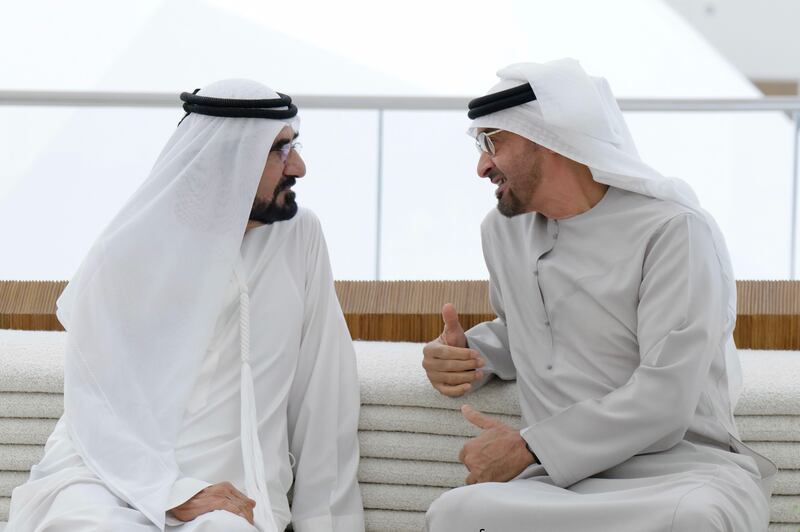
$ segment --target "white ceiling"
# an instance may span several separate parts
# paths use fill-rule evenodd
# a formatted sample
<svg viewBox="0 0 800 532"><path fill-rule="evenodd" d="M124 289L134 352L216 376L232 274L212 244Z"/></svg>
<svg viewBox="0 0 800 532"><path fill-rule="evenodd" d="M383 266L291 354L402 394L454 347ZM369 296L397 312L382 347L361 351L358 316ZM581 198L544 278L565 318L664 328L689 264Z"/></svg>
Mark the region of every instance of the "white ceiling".
<svg viewBox="0 0 800 532"><path fill-rule="evenodd" d="M796 0L772 0L759 2L754 0L663 0L679 13L730 61L751 79L786 79L800 80L800 2Z"/></svg>
<svg viewBox="0 0 800 532"><path fill-rule="evenodd" d="M618 97L745 97L759 94L739 71L663 0L588 0L538 1L495 0L490 6L481 0L406 0L401 3L378 3L368 0L294 0L290 3L265 0L142 0L135 2L108 2L104 0L79 0L65 4L57 0L14 1L8 17L0 17L0 88L180 91L227 77L253 77L290 93L468 95L480 94L494 83L496 69L516 61L543 61L568 56L578 58L589 72L606 76Z"/></svg>

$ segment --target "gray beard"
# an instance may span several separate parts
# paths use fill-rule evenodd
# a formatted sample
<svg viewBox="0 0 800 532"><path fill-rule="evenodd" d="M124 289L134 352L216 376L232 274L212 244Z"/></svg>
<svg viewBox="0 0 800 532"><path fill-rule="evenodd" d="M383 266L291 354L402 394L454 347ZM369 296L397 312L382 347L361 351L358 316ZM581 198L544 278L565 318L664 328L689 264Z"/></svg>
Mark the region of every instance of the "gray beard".
<svg viewBox="0 0 800 532"><path fill-rule="evenodd" d="M511 218L515 216L526 212L523 205L514 193L510 189L503 193L502 197L498 201L497 208L500 213L505 216Z"/></svg>

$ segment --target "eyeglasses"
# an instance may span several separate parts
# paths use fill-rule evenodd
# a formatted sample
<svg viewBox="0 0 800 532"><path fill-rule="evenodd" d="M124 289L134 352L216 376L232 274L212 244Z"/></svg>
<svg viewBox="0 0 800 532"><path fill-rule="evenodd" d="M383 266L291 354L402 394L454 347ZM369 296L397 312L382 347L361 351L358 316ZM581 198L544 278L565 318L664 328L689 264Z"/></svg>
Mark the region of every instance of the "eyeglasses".
<svg viewBox="0 0 800 532"><path fill-rule="evenodd" d="M479 132L475 138L476 145L476 149L481 153L485 152L491 157L495 155L495 147L490 137L498 133L503 130L499 129L488 133L486 132Z"/></svg>
<svg viewBox="0 0 800 532"><path fill-rule="evenodd" d="M293 150L299 152L302 148L302 144L298 142L287 142L283 144L278 148L274 148L270 151L278 153L279 160L283 165L287 162L289 155Z"/></svg>

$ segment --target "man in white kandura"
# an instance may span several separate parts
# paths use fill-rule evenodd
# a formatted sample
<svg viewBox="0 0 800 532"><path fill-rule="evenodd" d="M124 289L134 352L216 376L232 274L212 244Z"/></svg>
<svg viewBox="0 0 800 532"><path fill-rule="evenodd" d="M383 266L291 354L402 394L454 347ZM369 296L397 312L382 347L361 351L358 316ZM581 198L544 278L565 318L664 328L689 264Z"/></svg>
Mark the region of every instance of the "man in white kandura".
<svg viewBox="0 0 800 532"><path fill-rule="evenodd" d="M470 102L471 132L481 151L477 173L497 186L498 207L482 223L483 250L490 275L490 298L498 318L463 332L453 305L444 305L444 334L424 348L424 366L434 387L447 396L459 396L480 386L493 374L504 380L516 379L523 422L520 431L464 405L463 417L485 431L465 445L458 456L468 469L467 486L448 491L431 505L426 518L428 531L545 532L766 531L774 465L740 444L732 413L741 385L741 371L732 337L736 315L734 275L721 233L685 182L660 175L642 162L606 80L588 76L574 59L543 64L514 64L498 72L501 81L486 95Z"/></svg>
<svg viewBox="0 0 800 532"><path fill-rule="evenodd" d="M58 302L58 316L67 331L65 370L65 412L47 443L44 459L32 469L29 482L13 491L8 529L17 532L159 531L282 532L291 521L296 532L363 531L363 512L357 480L359 395L354 351L335 292L326 247L318 219L309 211L297 208L292 185L305 174L305 165L296 150L297 110L290 98L252 81L227 79L181 97L187 114L156 161L153 171L96 242ZM291 511L286 492L294 487Z"/></svg>

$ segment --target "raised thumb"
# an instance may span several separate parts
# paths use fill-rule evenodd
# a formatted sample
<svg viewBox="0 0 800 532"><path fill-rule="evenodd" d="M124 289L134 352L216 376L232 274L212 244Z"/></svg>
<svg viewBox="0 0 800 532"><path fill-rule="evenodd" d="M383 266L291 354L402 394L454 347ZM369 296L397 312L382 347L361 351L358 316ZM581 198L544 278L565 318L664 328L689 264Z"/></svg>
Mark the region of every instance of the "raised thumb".
<svg viewBox="0 0 800 532"><path fill-rule="evenodd" d="M459 333L464 331L459 321L458 314L454 306L450 303L446 303L442 309L442 315L445 327L444 333Z"/></svg>

